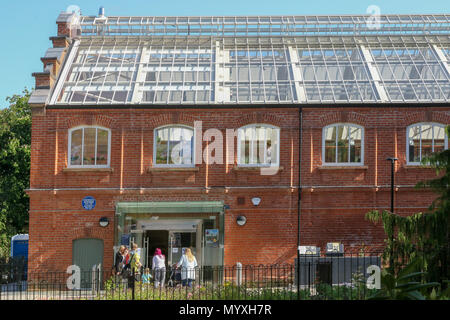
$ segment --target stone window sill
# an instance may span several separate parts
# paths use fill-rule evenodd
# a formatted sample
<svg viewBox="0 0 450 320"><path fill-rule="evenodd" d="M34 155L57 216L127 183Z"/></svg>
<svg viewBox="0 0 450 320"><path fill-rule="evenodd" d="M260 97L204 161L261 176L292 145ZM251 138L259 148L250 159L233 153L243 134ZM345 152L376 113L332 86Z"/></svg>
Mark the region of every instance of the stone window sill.
<svg viewBox="0 0 450 320"><path fill-rule="evenodd" d="M284 167L282 166L277 167L263 166L234 166L233 169L235 171L258 171L262 169L270 170L271 169L278 169L278 171L280 171L284 170Z"/></svg>
<svg viewBox="0 0 450 320"><path fill-rule="evenodd" d="M63 172L106 172L110 173L114 172L114 169L112 168L63 168Z"/></svg>
<svg viewBox="0 0 450 320"><path fill-rule="evenodd" d="M197 172L199 171L199 167L151 167L146 171L149 172L191 172Z"/></svg>
<svg viewBox="0 0 450 320"><path fill-rule="evenodd" d="M368 166L367 166L361 165L363 166L323 166L317 168L320 170L367 170L368 168Z"/></svg>
<svg viewBox="0 0 450 320"><path fill-rule="evenodd" d="M407 164L402 166L404 167L402 168L409 169L432 169L434 168L428 165L419 165Z"/></svg>

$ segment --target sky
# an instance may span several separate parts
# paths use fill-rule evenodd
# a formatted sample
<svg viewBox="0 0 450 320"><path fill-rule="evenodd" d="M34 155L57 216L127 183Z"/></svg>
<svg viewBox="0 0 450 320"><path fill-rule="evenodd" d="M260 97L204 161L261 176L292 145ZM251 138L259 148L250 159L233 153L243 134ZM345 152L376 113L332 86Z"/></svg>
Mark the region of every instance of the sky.
<svg viewBox="0 0 450 320"><path fill-rule="evenodd" d="M65 11L71 6L78 6L81 10L82 15L97 15L99 7L104 6L106 16L198 16L261 15L324 15L347 14L366 14L369 6L375 5L379 7L382 14L427 14L450 13L450 2L446 0L308 0L229 0L222 1L210 0L101 0L40 0L36 1L28 0L0 0L0 61L2 62L0 82L0 109L8 106L6 98L15 94L21 94L24 89L33 89L34 79L30 74L42 71L43 67L40 59L52 45L48 37L55 36L57 32L56 19L61 11Z"/></svg>

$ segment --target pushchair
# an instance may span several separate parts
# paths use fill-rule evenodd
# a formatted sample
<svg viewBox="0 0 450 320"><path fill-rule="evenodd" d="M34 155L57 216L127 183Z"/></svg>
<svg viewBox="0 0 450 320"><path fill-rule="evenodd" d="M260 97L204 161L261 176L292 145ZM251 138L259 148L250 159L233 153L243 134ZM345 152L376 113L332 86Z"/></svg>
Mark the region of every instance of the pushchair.
<svg viewBox="0 0 450 320"><path fill-rule="evenodd" d="M167 286L172 287L176 287L181 284L181 270L174 265L170 269L169 278L168 276Z"/></svg>

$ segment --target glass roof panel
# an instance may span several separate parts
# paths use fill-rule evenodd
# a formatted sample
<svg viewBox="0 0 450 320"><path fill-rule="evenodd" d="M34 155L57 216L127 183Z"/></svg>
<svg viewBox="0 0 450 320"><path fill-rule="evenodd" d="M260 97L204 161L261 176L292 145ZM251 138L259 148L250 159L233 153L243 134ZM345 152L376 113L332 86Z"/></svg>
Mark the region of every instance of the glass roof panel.
<svg viewBox="0 0 450 320"><path fill-rule="evenodd" d="M446 93L443 89L450 80L449 74L445 69L443 63L430 45L414 45L399 43L374 46L370 46L370 50L383 85L389 97L393 101L432 101L447 100Z"/></svg>
<svg viewBox="0 0 450 320"><path fill-rule="evenodd" d="M355 45L351 46L335 45L320 46L315 46L301 47L297 49L299 63L297 65L301 71L303 84L305 88L307 97L307 101L334 101L338 102L353 101L377 101L377 94L372 80L359 48Z"/></svg>
<svg viewBox="0 0 450 320"><path fill-rule="evenodd" d="M272 37L269 31L266 36L254 37L239 37L223 35L219 37L175 37L171 35L134 37L82 36L77 50L71 61L64 66L63 79L58 80L52 103L77 105L116 104L247 104L337 103L410 102L450 101L449 37L443 36L396 36L376 35L372 36L352 35L342 36ZM259 28L263 25L282 31L284 23L293 28L309 28L314 26L331 29L330 25L335 24L343 28L362 20L357 17L336 17L253 17L250 22ZM173 21L175 29L183 28L182 23L198 23L191 26L190 32L217 25L217 21L222 21L221 29L228 27L233 34L239 26L245 33L246 26L242 19L214 17L210 19L177 18ZM167 28L166 21L156 18L140 18L132 21L139 27L150 20L162 28ZM114 21L117 28L122 28L128 19ZM397 19L390 17L388 23Z"/></svg>

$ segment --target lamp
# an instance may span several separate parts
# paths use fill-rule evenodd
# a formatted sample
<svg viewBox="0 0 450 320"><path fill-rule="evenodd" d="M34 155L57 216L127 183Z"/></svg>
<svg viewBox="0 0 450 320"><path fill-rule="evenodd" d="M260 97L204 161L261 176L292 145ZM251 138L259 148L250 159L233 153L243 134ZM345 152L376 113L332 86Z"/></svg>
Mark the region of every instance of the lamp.
<svg viewBox="0 0 450 320"><path fill-rule="evenodd" d="M251 200L253 204L253 205L258 206L260 204L261 200L261 198L257 197L252 198Z"/></svg>
<svg viewBox="0 0 450 320"><path fill-rule="evenodd" d="M242 226L246 224L246 217L244 216L238 216L236 220L236 223L240 226Z"/></svg>
<svg viewBox="0 0 450 320"><path fill-rule="evenodd" d="M109 222L108 218L107 217L103 217L99 219L99 224L101 227L105 227L108 226Z"/></svg>

